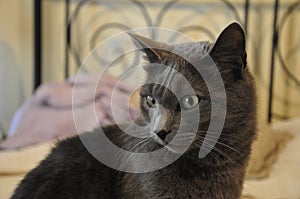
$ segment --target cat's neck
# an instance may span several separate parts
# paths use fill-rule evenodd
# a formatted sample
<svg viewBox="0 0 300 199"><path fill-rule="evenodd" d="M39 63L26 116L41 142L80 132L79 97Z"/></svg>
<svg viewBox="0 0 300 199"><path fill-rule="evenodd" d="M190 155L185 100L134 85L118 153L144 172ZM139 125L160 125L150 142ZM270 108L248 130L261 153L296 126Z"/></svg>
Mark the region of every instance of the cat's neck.
<svg viewBox="0 0 300 199"><path fill-rule="evenodd" d="M231 174L236 174L242 176L244 175L246 165L249 159L245 156L238 157L234 159L230 159L221 155L214 154L214 150L204 158L199 158L199 150L195 149L187 154L185 154L175 162L172 166L177 167L180 173L188 176L192 176L197 177L204 180L207 179L211 180L215 178L220 178L220 176Z"/></svg>

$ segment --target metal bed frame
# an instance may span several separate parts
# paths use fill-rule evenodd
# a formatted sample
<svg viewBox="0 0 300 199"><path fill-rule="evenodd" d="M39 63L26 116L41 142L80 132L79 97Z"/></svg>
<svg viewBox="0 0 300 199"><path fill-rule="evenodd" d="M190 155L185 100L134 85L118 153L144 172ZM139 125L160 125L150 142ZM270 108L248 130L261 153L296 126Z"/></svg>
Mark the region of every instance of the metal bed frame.
<svg viewBox="0 0 300 199"><path fill-rule="evenodd" d="M274 0L273 17L273 31L272 49L270 60L270 71L268 107L268 122L271 123L273 118L282 119L287 119L284 116L274 113L274 88L275 68L276 66L275 59L279 58L281 67L283 67L284 71L296 85L300 87L300 80L292 74L284 62L278 46L278 42L280 37L280 24L284 23L285 18L293 12L295 11L299 11L300 0L297 0L288 7L287 11L281 19L278 19L278 12L281 4L280 0ZM43 11L42 0L34 0L34 88L36 88L42 83L42 71L43 67L42 62L42 50L43 46L42 37L42 20ZM65 52L65 77L68 77L69 73L69 64L70 54L74 56L75 62L80 66L81 60L76 55L76 51L71 48L72 28L72 16L80 11L83 5L93 0L83 0L79 1L74 12L71 14L70 4L70 0L64 0L65 4L65 23L66 27L65 40L66 45ZM244 16L241 20L234 4L227 0L220 0L219 2L227 6L235 15L236 20L243 24L246 32L248 31L248 24L249 8L251 4L250 0L244 0ZM162 5L162 10L159 14L154 22L145 12L144 17L148 26L156 26L160 24L160 20L168 9L171 9L172 5L176 4L179 0L171 0ZM142 1L134 0L129 0L130 2L135 4L140 10L145 11L145 6Z"/></svg>

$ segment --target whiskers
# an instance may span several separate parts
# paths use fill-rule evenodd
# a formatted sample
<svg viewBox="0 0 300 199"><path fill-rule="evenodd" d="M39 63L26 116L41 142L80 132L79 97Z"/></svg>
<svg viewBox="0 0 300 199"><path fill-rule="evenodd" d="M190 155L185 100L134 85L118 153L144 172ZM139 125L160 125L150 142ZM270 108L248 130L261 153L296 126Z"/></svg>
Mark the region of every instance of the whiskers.
<svg viewBox="0 0 300 199"><path fill-rule="evenodd" d="M131 152L141 152L141 151L145 152L145 149L146 151L148 145L152 140L148 138L143 138L145 139L138 139L129 141L131 142L125 143L127 144L123 146L123 149Z"/></svg>
<svg viewBox="0 0 300 199"><path fill-rule="evenodd" d="M167 146L174 151L178 151L181 153L185 152L186 150L198 148L200 151L200 149L207 153L216 159L232 163L236 162L232 159L233 155L234 157L243 155L235 148L231 145L239 144L236 140L232 135L224 134L224 133L220 135L218 132L211 132L207 133L207 131L197 131L197 136L195 132L184 132L176 135L176 139L171 141ZM200 134L203 133L203 135Z"/></svg>
<svg viewBox="0 0 300 199"><path fill-rule="evenodd" d="M195 152L199 155L200 151L198 150L202 150L208 155L203 159L198 159L202 162L208 161L215 165L237 165L242 164L236 158L242 156L241 152L234 146L238 146L238 140L234 136L224 133L219 136L218 132L209 132L198 130L198 132L185 131L180 133L175 134L172 140L168 143L162 144L158 142L153 135L148 132L147 137L139 137L145 135L145 132L136 132L137 137L130 135L125 133L117 138L117 142L119 143L120 147L125 153L122 152L114 156L115 160L119 163L120 167L137 166L134 164L146 164L141 160L144 158L140 157L145 153L153 152L159 149L165 148L167 152L163 154L168 153L182 155L194 154ZM198 155L196 157L194 158L198 158ZM190 156L194 157L194 155Z"/></svg>
<svg viewBox="0 0 300 199"><path fill-rule="evenodd" d="M219 144L230 150L231 152L235 152L236 154L240 155L240 152L236 150L236 149L232 147L227 144L226 145L223 141L234 143L236 143L233 136L225 134L226 133L220 134L219 133L210 131L206 136L199 135L198 137L204 139L208 140L209 141L216 142L216 144ZM201 131L199 132L203 132L207 133L206 131Z"/></svg>

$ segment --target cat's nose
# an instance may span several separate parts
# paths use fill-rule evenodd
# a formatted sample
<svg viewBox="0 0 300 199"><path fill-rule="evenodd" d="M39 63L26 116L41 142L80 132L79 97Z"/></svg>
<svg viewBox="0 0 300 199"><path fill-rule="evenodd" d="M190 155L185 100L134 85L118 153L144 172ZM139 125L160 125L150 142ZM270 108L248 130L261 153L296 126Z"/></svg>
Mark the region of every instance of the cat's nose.
<svg viewBox="0 0 300 199"><path fill-rule="evenodd" d="M172 131L159 130L161 131L154 131L160 139L165 140L166 136Z"/></svg>

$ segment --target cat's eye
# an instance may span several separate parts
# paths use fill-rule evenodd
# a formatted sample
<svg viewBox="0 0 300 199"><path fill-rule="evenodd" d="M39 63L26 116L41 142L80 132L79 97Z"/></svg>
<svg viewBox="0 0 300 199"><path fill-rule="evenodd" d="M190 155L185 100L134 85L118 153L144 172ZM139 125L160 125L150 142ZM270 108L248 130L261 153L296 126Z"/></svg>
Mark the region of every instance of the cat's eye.
<svg viewBox="0 0 300 199"><path fill-rule="evenodd" d="M146 98L146 102L148 106L148 107L153 108L155 107L155 104L156 102L154 98L150 96L147 96Z"/></svg>
<svg viewBox="0 0 300 199"><path fill-rule="evenodd" d="M186 96L182 98L181 103L183 107L183 108L187 109L191 109L198 105L199 101L199 97L195 95L190 95L192 96Z"/></svg>

